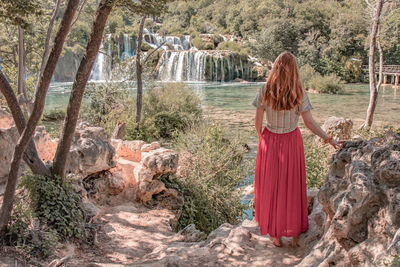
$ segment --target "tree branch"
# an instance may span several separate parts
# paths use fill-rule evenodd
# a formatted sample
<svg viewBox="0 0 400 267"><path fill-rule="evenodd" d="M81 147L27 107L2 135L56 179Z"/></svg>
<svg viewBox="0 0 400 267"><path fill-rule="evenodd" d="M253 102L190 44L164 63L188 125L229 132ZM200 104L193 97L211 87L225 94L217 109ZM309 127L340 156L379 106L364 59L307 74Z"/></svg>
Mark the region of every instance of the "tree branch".
<svg viewBox="0 0 400 267"><path fill-rule="evenodd" d="M157 47L157 48L150 52L150 54L148 54L144 60L143 64L146 64L147 61L153 53L160 49L166 42L165 40L164 42Z"/></svg>

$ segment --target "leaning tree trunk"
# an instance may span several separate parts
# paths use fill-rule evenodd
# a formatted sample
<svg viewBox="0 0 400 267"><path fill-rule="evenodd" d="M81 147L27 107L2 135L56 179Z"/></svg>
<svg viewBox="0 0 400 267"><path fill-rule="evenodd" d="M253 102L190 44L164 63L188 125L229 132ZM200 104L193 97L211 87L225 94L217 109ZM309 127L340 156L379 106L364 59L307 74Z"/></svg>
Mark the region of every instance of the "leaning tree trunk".
<svg viewBox="0 0 400 267"><path fill-rule="evenodd" d="M25 58L24 37L24 31L21 26L18 26L18 79L17 86L18 98L20 99L20 103L26 104L25 103L25 101L28 101L26 90L25 77Z"/></svg>
<svg viewBox="0 0 400 267"><path fill-rule="evenodd" d="M109 15L116 0L102 0L98 8L95 19L87 46L85 54L82 59L74 81L64 123L63 131L56 152L53 163L55 175L61 176L62 180L65 176L65 172L68 155L75 131L79 114L81 104L85 88L101 44L105 26Z"/></svg>
<svg viewBox="0 0 400 267"><path fill-rule="evenodd" d="M42 78L36 91L33 111L21 136L16 144L5 191L3 201L0 212L0 235L6 231L9 220L10 220L13 203L17 181L20 163L26 148L31 140L37 125L41 118L44 107L47 92L59 57L60 57L64 43L69 32L72 21L79 4L79 0L69 0L68 4L55 39L54 45L46 65Z"/></svg>
<svg viewBox="0 0 400 267"><path fill-rule="evenodd" d="M137 49L136 54L136 68L137 88L137 107L136 118L137 126L139 129L139 124L141 119L142 103L143 85L142 78L142 65L140 61L141 59L141 46L142 42L144 25L146 19L145 15L141 20L139 28L138 41Z"/></svg>
<svg viewBox="0 0 400 267"><path fill-rule="evenodd" d="M9 107L15 123L19 133L21 135L26 126L26 121L22 111L20 107L16 96L11 86L2 72L0 70L0 91L6 99L8 107ZM50 171L39 157L36 148L34 141L31 139L28 144L28 146L24 154L24 160L28 165L34 174L45 175L51 175Z"/></svg>
<svg viewBox="0 0 400 267"><path fill-rule="evenodd" d="M380 21L380 17L384 0L377 0L376 7L371 33L370 47L369 56L369 71L370 93L370 100L368 108L367 113L366 119L361 128L365 128L369 129L371 126L373 121L373 117L377 102L378 92L376 85L375 76L375 63L374 61L375 53L376 37Z"/></svg>
<svg viewBox="0 0 400 267"><path fill-rule="evenodd" d="M61 4L62 0L57 0L52 16L50 20L46 35L46 37L44 45L44 50L40 69L39 71L37 80L38 82L37 87L38 85L42 75L49 56L50 50L50 46L51 37L55 21L59 11Z"/></svg>

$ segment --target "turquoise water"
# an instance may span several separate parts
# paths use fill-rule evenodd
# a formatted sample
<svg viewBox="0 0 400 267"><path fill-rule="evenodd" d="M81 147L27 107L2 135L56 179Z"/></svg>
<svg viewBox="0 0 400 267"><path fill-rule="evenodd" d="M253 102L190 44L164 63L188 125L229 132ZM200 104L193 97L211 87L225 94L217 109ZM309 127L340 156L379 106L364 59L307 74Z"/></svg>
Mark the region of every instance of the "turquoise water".
<svg viewBox="0 0 400 267"><path fill-rule="evenodd" d="M345 94L339 95L315 94L309 93L310 100L314 108L312 112L316 120L321 122L330 116L336 116L350 118L356 123L364 120L369 101L369 87L365 84L350 84L345 86ZM200 97L204 105L213 107L227 111L237 112L243 114L254 111L254 109L251 104L257 92L262 83L189 83ZM400 88L396 89L392 87L383 87L379 93L378 102L374 117L375 122L379 124L391 124L395 126L400 124ZM65 109L69 98L71 83L55 83L50 86L45 108L47 112L54 109Z"/></svg>

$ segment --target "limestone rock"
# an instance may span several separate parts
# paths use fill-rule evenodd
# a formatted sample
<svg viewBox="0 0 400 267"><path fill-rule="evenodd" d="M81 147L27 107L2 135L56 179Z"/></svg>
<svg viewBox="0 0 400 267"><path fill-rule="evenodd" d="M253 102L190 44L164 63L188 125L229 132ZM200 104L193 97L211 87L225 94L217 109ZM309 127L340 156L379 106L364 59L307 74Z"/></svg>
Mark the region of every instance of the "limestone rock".
<svg viewBox="0 0 400 267"><path fill-rule="evenodd" d="M111 173L110 174L107 180L108 190L111 195L117 195L121 193L124 190L125 186L125 181L123 177L117 174Z"/></svg>
<svg viewBox="0 0 400 267"><path fill-rule="evenodd" d="M17 143L19 138L19 134L16 127L11 127L6 129L0 127L0 195L4 194L5 187L6 185L11 163L14 152L15 146ZM25 171L26 167L25 163L22 161L19 168L19 176Z"/></svg>
<svg viewBox="0 0 400 267"><path fill-rule="evenodd" d="M94 217L95 217L99 214L100 210L94 204L88 200L86 200L82 202L83 208L84 212L85 210L86 220L88 221Z"/></svg>
<svg viewBox="0 0 400 267"><path fill-rule="evenodd" d="M184 236L184 241L187 242L196 242L206 238L208 236L203 232L198 230L194 224L190 224L178 232L178 234L180 234Z"/></svg>
<svg viewBox="0 0 400 267"><path fill-rule="evenodd" d="M116 165L114 158L115 153L115 149L110 143L108 136L103 128L95 127L85 127L76 130L73 143L71 147L68 159L67 170L68 173L72 173L82 178L95 173L110 169Z"/></svg>
<svg viewBox="0 0 400 267"><path fill-rule="evenodd" d="M171 150L163 148L159 148L148 152L142 153L142 159L140 169L137 170L137 174L139 185L137 195L137 200L145 203L151 201L153 195L158 194L164 190L166 190L164 184L158 179L164 174L171 173L175 173L177 168L178 160L178 154Z"/></svg>
<svg viewBox="0 0 400 267"><path fill-rule="evenodd" d="M133 141L125 141L118 139L112 139L111 142L115 150L118 157L126 159L132 161L136 162L140 162L141 160L141 154L142 146L146 144L144 141L137 140Z"/></svg>
<svg viewBox="0 0 400 267"><path fill-rule="evenodd" d="M335 154L328 174L325 181L318 194L318 200L327 216L323 228L323 236L314 246L310 252L298 266L329 266L333 265L350 266L376 266L380 263L393 260L394 252L398 251L398 247L400 220L400 203L399 172L400 160L399 156L400 134L390 134L382 138L374 138L368 141L355 141L347 142L343 148ZM323 218L318 218L318 221L323 221Z"/></svg>
<svg viewBox="0 0 400 267"><path fill-rule="evenodd" d="M340 118L332 116L327 119L324 123L322 127L322 128L328 135L333 137L333 139L340 140L349 140L351 136L351 132L353 124L353 123L350 119Z"/></svg>
<svg viewBox="0 0 400 267"><path fill-rule="evenodd" d="M52 161L53 161L55 153L57 148L58 142L58 140L53 140L50 136L46 131L44 126L38 126L35 133L34 138L35 143L38 153L40 159L45 162Z"/></svg>
<svg viewBox="0 0 400 267"><path fill-rule="evenodd" d="M0 110L0 128L4 128L5 129L13 127L15 124L12 115L1 109Z"/></svg>
<svg viewBox="0 0 400 267"><path fill-rule="evenodd" d="M13 128L4 129L0 128L0 148L1 146L0 153L0 177L4 177L9 175L8 174L10 169L10 165L14 151L14 149L19 137L18 131L17 131L16 127L11 127Z"/></svg>

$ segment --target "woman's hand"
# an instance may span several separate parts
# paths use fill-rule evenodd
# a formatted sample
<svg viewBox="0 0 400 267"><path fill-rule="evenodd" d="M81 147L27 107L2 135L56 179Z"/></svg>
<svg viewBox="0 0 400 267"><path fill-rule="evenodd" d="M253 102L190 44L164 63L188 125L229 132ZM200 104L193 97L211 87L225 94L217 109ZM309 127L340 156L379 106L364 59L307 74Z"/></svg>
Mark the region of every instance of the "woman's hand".
<svg viewBox="0 0 400 267"><path fill-rule="evenodd" d="M343 140L338 140L340 141L335 140L330 137L328 139L324 140L324 143L328 143L335 149L342 148L344 144L347 141Z"/></svg>

